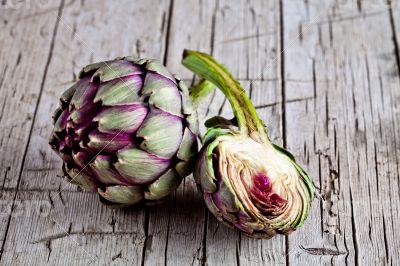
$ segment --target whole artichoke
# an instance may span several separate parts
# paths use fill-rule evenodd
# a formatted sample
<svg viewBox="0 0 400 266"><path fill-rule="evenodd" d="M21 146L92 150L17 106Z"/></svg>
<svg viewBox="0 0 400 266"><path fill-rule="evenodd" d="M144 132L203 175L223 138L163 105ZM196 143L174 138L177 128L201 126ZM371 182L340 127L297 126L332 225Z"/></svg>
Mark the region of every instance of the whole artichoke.
<svg viewBox="0 0 400 266"><path fill-rule="evenodd" d="M154 203L171 194L179 185L184 177L192 172L196 153L198 148L196 135L198 128L197 114L193 109L186 86L179 78L173 75L161 64L155 60L126 57L109 61L92 64L83 68L79 75L79 80L61 95L59 108L54 113L54 128L49 140L49 144L63 160L63 171L67 180L89 190L98 192L103 203L110 206L125 206L141 202Z"/></svg>
<svg viewBox="0 0 400 266"><path fill-rule="evenodd" d="M193 51L185 51L182 63L191 70L211 82L223 92L231 103L236 119L230 121L220 117L215 117L206 122L208 130L205 136L205 141L198 157L195 169L193 174L203 194L207 207L219 221L235 227L251 237L270 238L277 234L288 234L303 224L307 216L313 196L313 186L311 180L296 162L293 156L286 150L270 142L264 124L257 114L255 109L239 83L231 75L225 67L221 65L208 55Z"/></svg>

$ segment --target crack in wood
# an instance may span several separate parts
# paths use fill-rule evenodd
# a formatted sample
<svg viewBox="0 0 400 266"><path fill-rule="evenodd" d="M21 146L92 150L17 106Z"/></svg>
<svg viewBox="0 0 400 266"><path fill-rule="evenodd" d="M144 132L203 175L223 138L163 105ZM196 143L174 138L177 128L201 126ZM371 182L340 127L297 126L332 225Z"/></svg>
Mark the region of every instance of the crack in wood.
<svg viewBox="0 0 400 266"><path fill-rule="evenodd" d="M396 29L394 21L394 17L393 13L394 13L392 6L392 0L388 0L389 6L389 15L392 32L392 36L394 47L394 51L396 59L398 74L399 77L400 75L400 55L399 40L396 33Z"/></svg>
<svg viewBox="0 0 400 266"><path fill-rule="evenodd" d="M64 0L61 0L58 10L56 22L53 30L53 34L50 41L50 45L49 52L45 67L43 74L42 81L40 87L39 95L38 95L33 117L29 133L27 142L25 146L24 152L22 157L20 170L18 175L17 186L18 190L19 186L26 157L29 145L32 135L33 127L39 104L47 75L48 68L51 60L55 42L56 37L59 25L59 19L62 13L63 8L64 4ZM11 214L8 218L5 231L4 240L1 246L0 253L0 261L2 260L4 252L4 246L7 239L8 234L11 221ZM17 192L14 192L13 203L15 202L17 196Z"/></svg>
<svg viewBox="0 0 400 266"><path fill-rule="evenodd" d="M275 102L268 104L261 105L257 105L256 104L255 109L259 109L281 105L283 104L283 101L277 101L279 102ZM286 105L288 103L290 103L305 101L312 100L315 98L313 97L305 97L303 98L287 100L285 101Z"/></svg>
<svg viewBox="0 0 400 266"><path fill-rule="evenodd" d="M201 221L200 236L195 239L183 239L189 248L190 253L184 255L185 258L176 258L173 245L178 245L175 240L186 236L187 232L174 231L174 225L189 221L187 217L179 217L175 220L174 215L169 217L168 234L165 240L165 231L158 235L146 232L145 256L149 257L158 252L157 247L163 241L169 241L166 247L161 247L161 261L169 264L186 259L185 264L215 265L223 259L228 260L232 264L248 265L247 256L253 253L251 263L258 264L268 263L285 264L296 264L320 262L324 264L366 264L366 248L368 244L372 246L371 254L375 256L377 263L395 264L398 254L396 250L398 240L396 240L397 234L394 230L397 221L396 214L398 209L395 204L397 198L396 194L400 189L398 149L397 137L398 117L396 112L398 108L396 101L398 97L397 88L393 83L397 83L400 69L398 43L395 25L398 21L397 17L393 15L396 11L393 4L390 24L393 34L387 32L390 27L382 28L382 32L372 32L377 28L372 28L371 45L364 42L370 40L364 35L354 42L364 41L363 45L364 50L358 51L353 51L352 43L346 43L353 38L350 31L354 31L361 36L366 27L372 27L373 24L384 22L383 26L389 26L388 17L377 17L385 12L368 13L368 4L363 4L359 17L344 16L340 11L345 11L335 1L334 5L323 3L316 4L315 0L304 0L304 4L300 2L299 6L290 1L280 2L279 27L278 32L282 39L274 38L275 34L271 32L271 43L266 46L256 38L264 41L262 24L258 23L264 12L270 12L266 9L275 9L271 12L277 13L277 7L263 2L263 6L253 6L257 1L251 2L251 4L240 4L228 2L224 3L224 14L220 17L219 8L212 10L212 5L202 1L198 5L202 8L201 25L213 25L212 31L219 33L227 27L230 31L229 24L233 21L229 15L238 11L234 8L242 8L249 14L250 18L236 18L241 23L247 23L254 28L246 33L246 27L238 26L237 38L222 38L213 34L211 43L203 47L204 38L209 38L209 34L202 36L202 40L197 40L192 34L189 43L199 49L207 49L208 45L212 46L210 51L223 61L227 59L225 49L236 46L237 51L243 51L240 55L236 55L239 72L238 76L244 76L247 81L253 73L254 58L253 49L259 54L268 53L274 49L285 48L283 45L290 46L288 35L299 32L302 44L296 43L283 55L279 58L276 67L282 77L266 79L273 88L279 87L280 93L276 91L266 95L250 88L252 100L265 101L256 108L279 107L280 111L273 108L273 119L279 119L272 122L279 126L282 121L279 112L283 112L283 134L284 144L288 143L301 158L302 162L311 170L312 174L316 176L318 170L321 185L316 187L317 191L316 195L318 199L318 189L321 190L319 199L326 207L319 210L319 206L313 203L313 207L316 212L321 212L321 229L328 228L333 224L341 229L337 234L330 234L326 231L313 233L307 228L290 237L280 241L256 241L250 242L246 237L236 242L238 238L227 236L225 229L216 225L212 217L208 218L208 211L204 208L205 221ZM47 197L51 205L69 204L70 197L81 196L87 197L90 192L67 190L68 200L64 202L65 194L61 194L59 199L53 194L60 192L61 188L48 190L43 187L39 187L38 183L22 180L16 188L3 188L5 196L12 195L18 191L18 196L35 197L42 194ZM154 51L163 50L163 46L170 42L171 48L166 47L166 53L169 49L172 54L174 42L179 41L179 36L182 19L177 19L188 7L192 7L192 4L182 7L185 3L179 3L175 0L176 6L181 6L174 9L174 14L170 38L165 37L167 21L165 16L163 23L161 19L162 12L166 17L168 7L159 9L160 20L162 31L160 39L162 43ZM56 163L48 160L45 150L34 150L40 160L47 160L48 164L35 168L36 164L24 164L23 171L28 178L56 170L52 167ZM15 252L20 238L18 234L14 243L10 242L15 231L21 229L21 225L12 223L12 227L8 226L6 238L5 238L7 254L3 256L1 263L5 263L11 256L9 250ZM305 34L305 28L297 29L298 25L304 26L305 24L302 20L318 12L323 14L327 12L326 21L317 22L319 29L315 26L310 33ZM6 72L3 76L0 83L10 81L10 72L15 72L16 78L19 70L23 68L26 60L25 53L18 60L18 52L11 63L18 65L18 69L6 66ZM289 246L296 246L297 242L308 243L302 240L309 240L316 236L318 247L311 245L304 248L303 252L293 256L289 254ZM363 207L359 205L361 201L365 201L365 206L369 206L373 209L379 210L377 214L366 220L364 228ZM41 243L48 248L47 261L55 261L56 244L50 241ZM29 121L27 125L19 124L11 131L7 130L0 142L7 141L7 134L12 133L11 137L21 131L21 127L29 126ZM117 262L124 255L124 250L115 249L109 252L110 259L115 258ZM373 41L382 42L383 53L387 58L379 57L379 52L369 50L375 47ZM143 38L143 44L138 45L133 39L131 48L139 54L140 46L148 47L149 41ZM11 175L16 176L14 166L3 171L5 178L3 182L10 179ZM229 238L232 243L225 241L223 245L227 250L218 249L212 241L222 241ZM15 97L19 97L18 86L14 83L7 95L15 94ZM116 217L112 216L110 224L113 232L117 230L120 220L116 224ZM297 128L292 127L291 122L297 119L305 119L305 123L301 122ZM294 109L297 105L287 105L291 102L298 102L302 108L299 113ZM291 15L292 11L298 11L300 18L293 17L294 22L291 26ZM382 204L392 204L391 209L383 213ZM158 231L152 227L160 226L156 221L151 221L150 231ZM292 63L298 65L298 71L303 75L297 75L292 68ZM216 102L211 100L207 113L212 111ZM8 109L3 105L0 119L5 119L4 114ZM280 100L280 94L286 94L291 100ZM22 104L29 101L30 94L20 100ZM395 70L397 61L397 72L393 75L389 75L388 69ZM355 19L361 20L348 23L337 24L338 21L350 21ZM140 264L140 254L142 247L142 242L138 247L138 259ZM57 45L66 41L57 35ZM53 78L51 82L46 82L55 87L59 86ZM156 36L160 34L159 23L155 27ZM75 28L80 32L78 20L74 20ZM304 132L285 132L288 131L305 128ZM286 252L288 258L273 255ZM94 21L94 15L90 26L84 29L86 30L93 26L97 26ZM185 188L180 193L187 195L191 190ZM144 264L150 264L154 261L143 258ZM216 107L216 111L224 111L223 105ZM317 47L318 37L320 44L328 45L325 47ZM13 30L13 36L19 36L20 32ZM271 243L279 251L269 249ZM250 81L263 81L263 78L256 78ZM279 65L280 60L286 60L286 64ZM285 134L293 134L288 141ZM318 215L315 220L316 226L319 226ZM112 50L106 50L106 55L112 54ZM46 127L37 130L45 133ZM309 135L303 140L300 134ZM196 245L195 241L201 241L200 247ZM42 121L35 121L35 116L32 123L42 123ZM38 116L45 110L40 108ZM57 183L53 183L49 186L57 187ZM347 57L342 61L335 62L341 60L341 56ZM24 253L19 253L18 256L24 257ZM278 134L272 138L280 139ZM185 23L191 22L185 17ZM342 39L346 39L344 43L340 43ZM132 234L127 238L135 238ZM45 255L42 263L46 263ZM284 22L282 17L287 15ZM35 92L34 98L39 97ZM359 26L364 22L366 26ZM45 34L43 34L40 38L45 38ZM55 55L61 51L54 51ZM332 12L337 15L332 17ZM264 99L270 99L270 103ZM125 260L131 262L131 258ZM262 19L263 24L267 22ZM311 70L311 59L313 64ZM45 95L50 92L46 90ZM289 50L294 50L293 54ZM165 53L164 58L168 58ZM315 161L319 157L319 162ZM22 178L26 178L24 173ZM311 219L316 218L311 215ZM16 139L21 137L17 135ZM76 195L80 193L85 195ZM391 40L394 44L393 48Z"/></svg>
<svg viewBox="0 0 400 266"><path fill-rule="evenodd" d="M298 246L304 251L311 255L327 255L332 256L347 255L347 252L343 252L338 250L333 249L324 247L305 247L301 245Z"/></svg>
<svg viewBox="0 0 400 266"><path fill-rule="evenodd" d="M112 256L111 260L112 258L112 261L115 261L117 259L122 258L122 251L120 251L120 252L113 256Z"/></svg>
<svg viewBox="0 0 400 266"><path fill-rule="evenodd" d="M256 39L260 37L264 37L272 35L274 35L279 32L276 30L266 33L259 33L251 35L249 35L241 37L233 38L220 41L220 43L228 43L235 42L246 41L252 39Z"/></svg>
<svg viewBox="0 0 400 266"><path fill-rule="evenodd" d="M75 236L88 237L92 237L101 236L99 237L106 236L136 236L138 232L92 232L88 231L90 232L76 232L62 233L51 235L32 241L28 242L31 244L36 244L43 243L48 244L46 243L51 242L60 239L67 238Z"/></svg>
<svg viewBox="0 0 400 266"><path fill-rule="evenodd" d="M354 15L346 16L339 18L335 19L331 19L319 21L308 23L308 25L320 25L332 23L337 23L355 20L359 19L363 19L371 17L379 16L387 13L387 9L382 9L384 10L381 10L373 12L365 13Z"/></svg>

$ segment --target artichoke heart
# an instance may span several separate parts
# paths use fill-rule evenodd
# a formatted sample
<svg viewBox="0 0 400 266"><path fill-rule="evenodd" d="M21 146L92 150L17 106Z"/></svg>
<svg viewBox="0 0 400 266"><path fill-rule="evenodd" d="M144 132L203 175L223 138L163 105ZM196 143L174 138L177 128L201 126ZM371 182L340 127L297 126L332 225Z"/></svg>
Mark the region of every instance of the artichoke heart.
<svg viewBox="0 0 400 266"><path fill-rule="evenodd" d="M215 146L208 155L203 149L200 153L203 158L199 158L194 174L200 182L200 187L203 188L203 193L209 194L207 205L215 206L219 209L210 208L214 215L219 216L219 219L234 225L250 235L263 235L266 239L278 233L288 233L296 229L304 220L302 216L312 197L312 193L303 183L303 178L290 158L269 144L259 143L248 137L238 134L218 136L213 142ZM208 178L203 178L205 170L211 173ZM210 166L207 158L212 158ZM232 216L233 211L238 214Z"/></svg>
<svg viewBox="0 0 400 266"><path fill-rule="evenodd" d="M201 190L208 209L220 221L239 230L252 237L270 238L278 234L287 234L293 231L303 224L308 214L313 196L313 186L310 178L295 161L294 157L286 150L270 142L265 126L245 92L238 81L234 79L227 69L210 56L199 52L185 50L182 64L205 79L211 82L223 92L229 101L234 112L235 118L230 120L220 117L213 117L204 124L209 128L204 138L205 142L199 153L194 172L194 177Z"/></svg>

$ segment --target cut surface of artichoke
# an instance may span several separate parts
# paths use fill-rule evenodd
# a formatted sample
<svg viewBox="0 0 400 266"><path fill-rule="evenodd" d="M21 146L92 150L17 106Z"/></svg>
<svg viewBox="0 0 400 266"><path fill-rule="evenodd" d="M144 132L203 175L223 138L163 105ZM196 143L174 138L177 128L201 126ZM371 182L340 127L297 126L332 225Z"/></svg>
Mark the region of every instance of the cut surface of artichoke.
<svg viewBox="0 0 400 266"><path fill-rule="evenodd" d="M298 215L311 199L307 188L302 186L302 178L290 158L276 150L272 145L258 142L249 137L238 134L219 136L213 141L217 143L212 153L213 161L213 181L216 185L212 196L213 204L228 210L232 201L236 202L236 211L249 213L250 218L258 221L257 230L270 232L276 230L283 232L290 232L298 226ZM235 224L237 220L237 216L223 215L223 219ZM225 187L222 191L218 191L221 187Z"/></svg>
<svg viewBox="0 0 400 266"><path fill-rule="evenodd" d="M287 234L293 231L303 224L308 214L313 196L313 186L310 178L296 162L293 156L288 151L270 142L264 123L258 115L253 105L238 81L230 74L228 70L209 55L195 51L185 50L182 62L185 66L203 78L211 82L223 92L231 104L236 119L229 120L221 117L210 118L206 123L208 130L204 137L205 141L203 147L199 153L194 172L194 177L201 190L208 209L219 221L236 228L250 236L261 238L270 238L278 234Z"/></svg>

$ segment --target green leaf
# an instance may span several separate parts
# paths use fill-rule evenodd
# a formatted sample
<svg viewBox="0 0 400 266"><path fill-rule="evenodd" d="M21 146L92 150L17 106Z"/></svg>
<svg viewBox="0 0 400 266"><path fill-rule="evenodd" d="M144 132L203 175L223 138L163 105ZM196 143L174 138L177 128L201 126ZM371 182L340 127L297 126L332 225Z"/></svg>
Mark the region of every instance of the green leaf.
<svg viewBox="0 0 400 266"><path fill-rule="evenodd" d="M103 155L98 155L94 161L90 164L91 169L95 172L100 182L106 185L129 185L129 182L124 181L119 174L112 166L111 160L111 156Z"/></svg>
<svg viewBox="0 0 400 266"><path fill-rule="evenodd" d="M173 169L170 169L149 186L148 191L145 192L145 199L150 200L158 200L167 196L177 189L180 184L182 179Z"/></svg>
<svg viewBox="0 0 400 266"><path fill-rule="evenodd" d="M166 112L176 115L181 116L182 112L182 97L177 85L170 80L158 74L149 72L146 76L142 93L150 95L149 103Z"/></svg>
<svg viewBox="0 0 400 266"><path fill-rule="evenodd" d="M75 168L70 169L72 168L65 167L65 170L68 175L67 177L66 175L66 180L70 183L77 185L89 191L95 191L97 188L96 182L89 176L84 173L82 171Z"/></svg>
<svg viewBox="0 0 400 266"><path fill-rule="evenodd" d="M118 106L110 107L105 109L94 118L93 121L97 121L99 124L99 131L107 133L108 132L128 132L132 133L136 131L140 126L145 118L147 114L147 107L141 104L133 104L128 106Z"/></svg>
<svg viewBox="0 0 400 266"><path fill-rule="evenodd" d="M193 133L187 128L186 127L177 155L177 157L182 160L186 161L192 158L197 152L198 148L196 135Z"/></svg>
<svg viewBox="0 0 400 266"><path fill-rule="evenodd" d="M190 88L189 92L190 96L190 98L194 107L197 107L200 103L203 100L214 90L215 86L215 85L207 80L203 79L198 83Z"/></svg>
<svg viewBox="0 0 400 266"><path fill-rule="evenodd" d="M205 122L205 126L208 128L227 128L227 129L231 127L237 126L236 119L233 119L229 120L224 118L224 117L219 116L215 116L209 119Z"/></svg>
<svg viewBox="0 0 400 266"><path fill-rule="evenodd" d="M160 158L145 151L135 148L128 148L130 149L125 149L117 153L118 160L115 164L115 167L120 174L131 181L136 184L144 184L149 183L153 181L159 176L166 171L170 164L170 160L166 159Z"/></svg>
<svg viewBox="0 0 400 266"><path fill-rule="evenodd" d="M149 70L155 72L169 79L176 84L176 81L172 74L168 71L168 69L157 60L148 60L146 68Z"/></svg>
<svg viewBox="0 0 400 266"><path fill-rule="evenodd" d="M142 102L138 100L140 99L139 93L141 89L143 84L142 80L140 76L133 76L131 77L118 79L107 82L100 85L96 95L94 99L94 103L95 102L101 101L103 105L108 106L131 103Z"/></svg>
<svg viewBox="0 0 400 266"><path fill-rule="evenodd" d="M97 79L101 82L104 82L119 78L120 78L135 74L142 74L143 72L138 65L132 63L128 61L122 60L114 60L116 61L108 62L104 62L104 63L93 75L91 81L92 82L96 81Z"/></svg>
<svg viewBox="0 0 400 266"><path fill-rule="evenodd" d="M282 147L279 146L275 144L273 144L273 146L276 150L285 155L290 159L298 172L301 175L302 179L306 186L308 191L311 198L313 198L314 194L314 187L312 183L311 179L308 175L296 161L294 156L288 151Z"/></svg>
<svg viewBox="0 0 400 266"><path fill-rule="evenodd" d="M123 205L131 205L135 204L139 202L143 199L143 193L141 187L137 186L108 186L105 191L99 188L98 192L101 196L102 197L108 201L114 202Z"/></svg>
<svg viewBox="0 0 400 266"><path fill-rule="evenodd" d="M144 140L141 146L144 150L165 158L170 158L175 155L178 149L182 139L183 131L183 124L182 119L176 116L163 112L154 112L149 114L143 124L137 132L137 136L142 137Z"/></svg>

